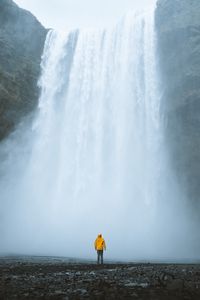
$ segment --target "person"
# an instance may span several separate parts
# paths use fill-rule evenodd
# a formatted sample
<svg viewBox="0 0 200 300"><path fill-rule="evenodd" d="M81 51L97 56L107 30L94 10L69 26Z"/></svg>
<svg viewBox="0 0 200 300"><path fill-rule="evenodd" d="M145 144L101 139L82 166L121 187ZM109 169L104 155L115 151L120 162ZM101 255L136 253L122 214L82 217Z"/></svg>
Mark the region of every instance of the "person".
<svg viewBox="0 0 200 300"><path fill-rule="evenodd" d="M100 263L100 259L101 260L101 264L103 264L103 251L106 250L106 245L105 241L102 236L102 234L99 234L96 239L94 245L95 249L97 252L97 264L99 264Z"/></svg>

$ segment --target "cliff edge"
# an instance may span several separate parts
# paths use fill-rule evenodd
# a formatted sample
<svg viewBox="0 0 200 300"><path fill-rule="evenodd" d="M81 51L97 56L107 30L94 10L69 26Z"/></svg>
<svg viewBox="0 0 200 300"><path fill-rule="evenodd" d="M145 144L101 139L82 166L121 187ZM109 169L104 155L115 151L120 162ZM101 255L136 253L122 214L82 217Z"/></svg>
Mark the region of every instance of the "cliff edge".
<svg viewBox="0 0 200 300"><path fill-rule="evenodd" d="M167 146L172 167L175 171L178 182L186 198L198 205L200 192L200 96L200 0L158 0L156 14L156 26L158 41L158 55L160 70L160 74L163 87L163 93L161 101L162 105L161 109L164 120L164 129ZM196 207L196 205L190 207Z"/></svg>
<svg viewBox="0 0 200 300"><path fill-rule="evenodd" d="M37 82L40 71L40 62L47 31L31 13L18 7L12 0L1 0L0 3L0 140L7 136L10 131L18 124L22 117L27 115L37 104L38 96L39 91L37 87Z"/></svg>

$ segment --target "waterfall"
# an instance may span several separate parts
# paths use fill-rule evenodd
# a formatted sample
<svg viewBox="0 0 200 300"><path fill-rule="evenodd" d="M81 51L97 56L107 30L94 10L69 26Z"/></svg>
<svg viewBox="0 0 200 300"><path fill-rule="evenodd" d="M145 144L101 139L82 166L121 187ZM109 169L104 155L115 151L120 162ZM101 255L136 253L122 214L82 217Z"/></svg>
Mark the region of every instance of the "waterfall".
<svg viewBox="0 0 200 300"><path fill-rule="evenodd" d="M113 29L103 30L84 29L67 32L48 31L41 64L41 76L39 80L41 91L38 108L30 125L25 124L26 129L20 131L21 141L12 152L12 156L7 164L12 165L9 175L1 181L4 182L9 179L6 189L1 186L6 204L3 212L6 216L3 231L5 235L4 243L5 251L11 251L31 253L60 254L68 256L93 257L93 240L99 232L104 233L108 246L108 258L148 258L158 255L155 235L157 210L159 206L159 189L162 185L161 172L163 161L163 138L160 117L160 95L156 56L156 37L154 27L154 8L150 12L136 14L130 11Z"/></svg>

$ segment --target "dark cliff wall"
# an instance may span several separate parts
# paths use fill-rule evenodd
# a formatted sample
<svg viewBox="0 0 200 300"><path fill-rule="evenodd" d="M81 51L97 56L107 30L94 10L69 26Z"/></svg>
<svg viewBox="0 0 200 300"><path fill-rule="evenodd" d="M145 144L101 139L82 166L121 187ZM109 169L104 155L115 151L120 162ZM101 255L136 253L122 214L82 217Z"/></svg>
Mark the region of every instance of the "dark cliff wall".
<svg viewBox="0 0 200 300"><path fill-rule="evenodd" d="M31 13L18 7L12 0L0 0L0 139L4 138L14 127L20 120L24 116L34 108L37 102L38 96L37 80L40 72L40 60L42 52L47 31L37 20Z"/></svg>
<svg viewBox="0 0 200 300"><path fill-rule="evenodd" d="M195 203L200 203L200 125L200 0L158 0L156 14L156 26L158 37L158 54L160 69L160 74L162 78L163 86L162 111L163 112L165 127L164 126L166 140L172 166L176 173L177 178L182 190L189 200Z"/></svg>

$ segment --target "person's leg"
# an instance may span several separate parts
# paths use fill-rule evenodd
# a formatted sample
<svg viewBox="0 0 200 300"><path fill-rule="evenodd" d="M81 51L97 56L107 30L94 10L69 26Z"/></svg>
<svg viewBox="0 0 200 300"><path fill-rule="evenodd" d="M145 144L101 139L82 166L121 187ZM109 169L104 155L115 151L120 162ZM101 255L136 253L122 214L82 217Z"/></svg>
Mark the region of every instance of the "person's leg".
<svg viewBox="0 0 200 300"><path fill-rule="evenodd" d="M103 249L101 252L101 264L103 264Z"/></svg>
<svg viewBox="0 0 200 300"><path fill-rule="evenodd" d="M100 262L100 253L98 249L97 251L97 264L101 263Z"/></svg>

